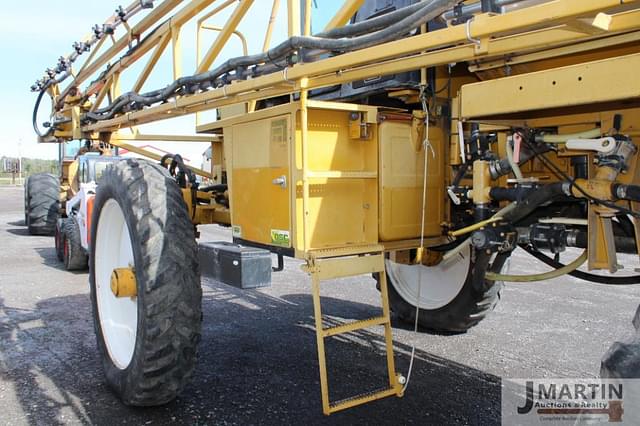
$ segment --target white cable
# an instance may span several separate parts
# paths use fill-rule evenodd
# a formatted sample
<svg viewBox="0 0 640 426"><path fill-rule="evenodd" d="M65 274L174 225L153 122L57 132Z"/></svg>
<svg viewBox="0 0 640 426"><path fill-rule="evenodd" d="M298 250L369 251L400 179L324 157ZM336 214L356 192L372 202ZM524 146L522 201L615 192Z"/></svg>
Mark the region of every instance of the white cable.
<svg viewBox="0 0 640 426"><path fill-rule="evenodd" d="M429 141L429 111L424 94L424 86L421 90L421 97L423 110L425 113L425 137L423 143L424 158L423 181L422 207L421 218L420 248L424 248L424 242L426 207L428 160L428 151L430 151L435 160L435 152ZM419 266L418 285L418 292L416 304L416 309L414 325L414 336L411 353L410 362L402 392L405 392L409 385L415 356L416 342L418 331L418 324L421 294L422 272L422 262Z"/></svg>

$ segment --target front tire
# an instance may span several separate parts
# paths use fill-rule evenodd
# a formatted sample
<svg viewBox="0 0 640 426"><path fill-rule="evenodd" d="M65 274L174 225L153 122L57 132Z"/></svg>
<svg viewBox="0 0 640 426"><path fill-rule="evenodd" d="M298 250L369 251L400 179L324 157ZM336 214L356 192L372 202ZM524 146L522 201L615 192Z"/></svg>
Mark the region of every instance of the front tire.
<svg viewBox="0 0 640 426"><path fill-rule="evenodd" d="M400 320L411 325L415 324L416 312L416 304L420 307L418 319L418 325L422 328L434 331L459 333L464 332L476 325L494 309L499 299L502 283L484 280L473 280L474 267L477 260L469 247L465 247L460 255L446 261L442 261L435 266L409 265L394 262L387 258L386 264L390 307Z"/></svg>
<svg viewBox="0 0 640 426"><path fill-rule="evenodd" d="M196 362L196 349L201 333L201 301L202 295L194 230L179 188L167 171L159 166L142 160L127 159L107 168L100 181L95 201L91 232L90 281L94 321L99 351L108 383L125 404L140 406L160 405L173 400L181 391L192 375ZM110 288L110 277L114 268L132 267L135 273L137 293L136 297L116 298Z"/></svg>
<svg viewBox="0 0 640 426"><path fill-rule="evenodd" d="M56 223L58 218L60 206L59 179L54 175L49 173L32 174L28 179L25 186L25 221L30 235L54 235Z"/></svg>
<svg viewBox="0 0 640 426"><path fill-rule="evenodd" d="M63 252L63 261L67 270L85 270L88 265L87 253L82 246L79 225L75 217L69 217L63 220L62 236Z"/></svg>

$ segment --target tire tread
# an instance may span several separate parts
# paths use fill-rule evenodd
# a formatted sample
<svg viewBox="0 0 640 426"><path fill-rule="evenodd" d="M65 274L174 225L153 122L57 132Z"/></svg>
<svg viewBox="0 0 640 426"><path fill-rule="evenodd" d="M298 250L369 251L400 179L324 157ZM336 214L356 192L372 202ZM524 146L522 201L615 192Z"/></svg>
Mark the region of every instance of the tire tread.
<svg viewBox="0 0 640 426"><path fill-rule="evenodd" d="M485 281L482 289L478 289L473 286L472 274L473 266L473 260L464 284L459 294L447 305L433 310L420 310L418 321L419 326L424 329L436 332L453 333L463 333L480 323L496 306L500 298L501 282L495 282ZM391 276L387 272L387 277L390 307L393 312L401 321L411 325L415 324L415 317L416 311L415 306L406 301L395 289Z"/></svg>
<svg viewBox="0 0 640 426"><path fill-rule="evenodd" d="M25 220L28 230L31 235L54 235L60 207L59 179L54 175L49 173L42 173L29 176L25 184Z"/></svg>
<svg viewBox="0 0 640 426"><path fill-rule="evenodd" d="M65 252L63 247L63 253L64 263L67 270L85 270L88 266L88 256L81 244L81 236L78 222L75 217L67 217L63 223L63 244L68 244L68 252Z"/></svg>
<svg viewBox="0 0 640 426"><path fill-rule="evenodd" d="M139 256L135 256L136 277L138 281L138 300L142 305L142 328L138 327L138 340L131 365L124 370L114 369L102 341L98 316L94 313L96 332L109 384L126 404L138 406L152 406L168 403L178 395L192 376L196 364L197 348L201 334L201 303L202 293L194 228L189 218L181 190L165 169L156 164L142 160L127 159L107 168L103 175L96 199L96 206L101 205L100 196L116 198L128 219L133 245L138 244ZM96 207L93 219L93 230L97 228L99 212ZM95 287L95 276L91 273L92 293ZM189 306L194 315L178 307ZM109 195L105 195L104 187L109 187Z"/></svg>

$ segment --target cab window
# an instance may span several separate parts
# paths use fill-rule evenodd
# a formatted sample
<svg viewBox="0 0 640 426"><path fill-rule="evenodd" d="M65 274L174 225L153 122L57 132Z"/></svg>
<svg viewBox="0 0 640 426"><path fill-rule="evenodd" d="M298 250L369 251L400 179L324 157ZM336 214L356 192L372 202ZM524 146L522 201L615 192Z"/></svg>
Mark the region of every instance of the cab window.
<svg viewBox="0 0 640 426"><path fill-rule="evenodd" d="M75 158L79 151L82 145L82 141L72 141L64 143L64 158Z"/></svg>
<svg viewBox="0 0 640 426"><path fill-rule="evenodd" d="M111 162L96 162L94 168L95 173L94 174L95 178L95 182L98 182L107 167Z"/></svg>

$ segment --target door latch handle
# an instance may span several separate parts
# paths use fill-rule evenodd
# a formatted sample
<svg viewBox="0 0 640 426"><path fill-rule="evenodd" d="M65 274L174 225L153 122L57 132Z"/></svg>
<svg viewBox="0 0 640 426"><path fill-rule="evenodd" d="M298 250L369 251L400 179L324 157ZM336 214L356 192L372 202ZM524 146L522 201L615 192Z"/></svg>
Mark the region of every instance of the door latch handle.
<svg viewBox="0 0 640 426"><path fill-rule="evenodd" d="M287 180L285 175L280 176L280 177L273 179L272 183L275 185L279 186L284 189L286 189L287 185Z"/></svg>

